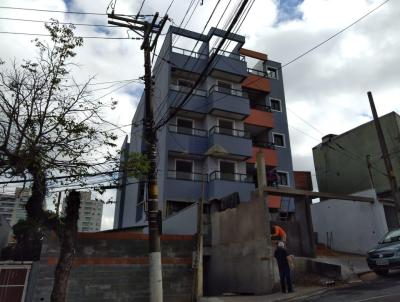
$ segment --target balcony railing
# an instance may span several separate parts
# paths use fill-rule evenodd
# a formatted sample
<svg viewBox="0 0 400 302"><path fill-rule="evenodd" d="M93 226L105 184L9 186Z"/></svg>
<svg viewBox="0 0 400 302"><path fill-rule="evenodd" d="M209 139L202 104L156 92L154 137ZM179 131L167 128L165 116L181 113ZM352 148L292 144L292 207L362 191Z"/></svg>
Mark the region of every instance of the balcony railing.
<svg viewBox="0 0 400 302"><path fill-rule="evenodd" d="M266 141L254 140L253 141L253 146L263 148L272 149L276 149L274 143Z"/></svg>
<svg viewBox="0 0 400 302"><path fill-rule="evenodd" d="M190 50L181 48L174 46L172 48L172 52L178 53L183 55L188 56L199 59L207 59L208 57L208 56L202 53L197 52Z"/></svg>
<svg viewBox="0 0 400 302"><path fill-rule="evenodd" d="M230 88L224 87L217 85L213 85L209 90L209 94L210 94L215 91L216 92L218 92L230 95L235 96L246 98L248 98L248 95L246 91Z"/></svg>
<svg viewBox="0 0 400 302"><path fill-rule="evenodd" d="M257 104L250 102L250 108L253 109L254 109L267 112L271 112L271 107L269 106L264 105L260 104Z"/></svg>
<svg viewBox="0 0 400 302"><path fill-rule="evenodd" d="M244 138L249 139L250 137L250 136L249 132L242 130L229 128L225 128L218 126L213 126L209 131L210 134L214 133L232 136Z"/></svg>
<svg viewBox="0 0 400 302"><path fill-rule="evenodd" d="M228 51L220 50L218 51L218 55L220 55L231 58L236 60L245 61L245 57L244 56L237 53L233 53ZM214 48L210 51L210 55L216 52L216 50L218 49Z"/></svg>
<svg viewBox="0 0 400 302"><path fill-rule="evenodd" d="M247 72L251 74L252 74L262 77L269 78L268 74L265 72L264 71L251 68L247 68Z"/></svg>
<svg viewBox="0 0 400 302"><path fill-rule="evenodd" d="M172 170L168 170L168 174L167 177L173 179L181 180L198 181L203 181L207 182L208 180L208 175L206 174L201 173L187 172Z"/></svg>
<svg viewBox="0 0 400 302"><path fill-rule="evenodd" d="M179 126L174 124L170 124L168 128L170 132L188 135L196 136L207 137L208 135L208 131L203 129L193 128Z"/></svg>
<svg viewBox="0 0 400 302"><path fill-rule="evenodd" d="M237 173L228 173L220 171L215 171L211 173L209 179L210 181L219 180L232 181L236 182L240 182L253 183L254 181L252 175L243 174Z"/></svg>
<svg viewBox="0 0 400 302"><path fill-rule="evenodd" d="M184 93L187 93L191 91L191 88L186 86L182 86L171 84L170 87L170 89L176 91ZM207 96L207 92L206 90L198 89L194 89L192 93L194 95L202 96L205 97Z"/></svg>

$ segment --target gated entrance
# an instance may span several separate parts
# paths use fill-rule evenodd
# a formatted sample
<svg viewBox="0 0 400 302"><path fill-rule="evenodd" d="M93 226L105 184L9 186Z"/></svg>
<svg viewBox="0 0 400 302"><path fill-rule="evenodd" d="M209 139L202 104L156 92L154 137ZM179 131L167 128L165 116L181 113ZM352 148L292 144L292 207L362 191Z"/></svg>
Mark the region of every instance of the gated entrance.
<svg viewBox="0 0 400 302"><path fill-rule="evenodd" d="M15 264L8 262L0 262L0 301L15 302L23 302L25 299L25 294L27 286L29 275L31 268L31 264Z"/></svg>

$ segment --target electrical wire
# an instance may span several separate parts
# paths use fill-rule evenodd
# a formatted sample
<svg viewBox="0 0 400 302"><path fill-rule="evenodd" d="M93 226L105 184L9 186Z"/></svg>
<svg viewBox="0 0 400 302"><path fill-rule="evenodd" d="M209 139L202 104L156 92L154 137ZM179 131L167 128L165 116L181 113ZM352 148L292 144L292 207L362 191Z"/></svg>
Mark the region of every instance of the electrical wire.
<svg viewBox="0 0 400 302"><path fill-rule="evenodd" d="M81 23L67 22L60 22L58 21L59 24L69 25L80 26L99 27L103 27L116 28L119 27L114 25L96 24ZM43 23L48 23L53 21L50 20L47 21L41 20L26 19L16 18L0 17L0 20L18 21L23 22Z"/></svg>
<svg viewBox="0 0 400 302"><path fill-rule="evenodd" d="M142 40L142 38L136 37L111 37L91 36L75 36L76 38L89 39L95 39L114 40ZM44 36L51 37L51 35L49 34L34 33L18 32L0 31L0 34L8 34L17 35L36 36Z"/></svg>

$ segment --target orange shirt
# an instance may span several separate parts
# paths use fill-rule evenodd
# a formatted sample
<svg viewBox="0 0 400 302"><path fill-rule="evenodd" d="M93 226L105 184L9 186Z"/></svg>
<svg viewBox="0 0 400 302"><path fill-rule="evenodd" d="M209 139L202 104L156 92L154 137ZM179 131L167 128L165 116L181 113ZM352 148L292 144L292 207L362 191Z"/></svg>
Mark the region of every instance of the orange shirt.
<svg viewBox="0 0 400 302"><path fill-rule="evenodd" d="M282 239L286 237L286 233L280 226L276 225L273 226L275 231L273 235L274 236L278 236Z"/></svg>

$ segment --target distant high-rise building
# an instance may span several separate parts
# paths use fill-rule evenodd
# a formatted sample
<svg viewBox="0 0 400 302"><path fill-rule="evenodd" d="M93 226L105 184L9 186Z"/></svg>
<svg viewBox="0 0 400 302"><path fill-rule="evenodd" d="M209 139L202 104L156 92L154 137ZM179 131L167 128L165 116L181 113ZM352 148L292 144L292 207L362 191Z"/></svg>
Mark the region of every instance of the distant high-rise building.
<svg viewBox="0 0 400 302"><path fill-rule="evenodd" d="M15 225L18 221L26 218L26 213L25 206L31 194L31 190L28 188L16 188L15 193L13 194L0 194L0 215L2 215L11 227Z"/></svg>
<svg viewBox="0 0 400 302"><path fill-rule="evenodd" d="M78 232L95 232L100 231L101 225L103 206L102 202L92 199L91 198L91 191L85 191L80 193L81 199L81 203L79 211ZM66 203L65 198L63 202L62 212L65 213Z"/></svg>

